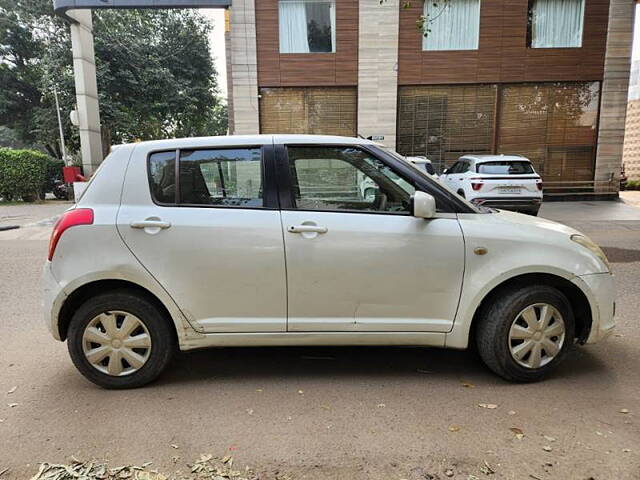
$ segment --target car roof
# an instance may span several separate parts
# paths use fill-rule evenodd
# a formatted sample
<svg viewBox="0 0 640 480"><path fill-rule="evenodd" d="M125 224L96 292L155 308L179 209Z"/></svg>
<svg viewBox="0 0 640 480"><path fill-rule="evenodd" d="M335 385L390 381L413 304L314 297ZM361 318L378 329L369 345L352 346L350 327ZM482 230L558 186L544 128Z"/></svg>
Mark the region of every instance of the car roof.
<svg viewBox="0 0 640 480"><path fill-rule="evenodd" d="M471 160L475 161L477 163L481 163L495 161L525 161L529 162L529 159L523 156L514 154L501 154L497 155L489 154L475 154L471 155L465 155L459 158L460 160L464 159Z"/></svg>
<svg viewBox="0 0 640 480"><path fill-rule="evenodd" d="M274 143L277 144L329 144L352 145L378 145L377 143L366 139L351 137L320 135L303 135L285 134L267 135L263 134L261 135L237 135L183 138L156 140L140 142L136 144L150 150L163 149L188 148L214 146L266 145Z"/></svg>

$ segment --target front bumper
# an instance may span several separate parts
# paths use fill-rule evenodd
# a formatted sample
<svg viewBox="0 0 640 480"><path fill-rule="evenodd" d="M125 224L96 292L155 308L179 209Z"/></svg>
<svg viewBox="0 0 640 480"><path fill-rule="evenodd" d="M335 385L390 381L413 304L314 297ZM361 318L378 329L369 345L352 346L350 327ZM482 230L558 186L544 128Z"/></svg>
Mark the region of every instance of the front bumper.
<svg viewBox="0 0 640 480"><path fill-rule="evenodd" d="M595 343L605 339L612 333L615 327L615 285L613 275L609 273L593 274L576 277L586 284L582 286L583 291L587 290L592 312L592 323L590 332L586 340L586 344Z"/></svg>
<svg viewBox="0 0 640 480"><path fill-rule="evenodd" d="M540 208L542 201L542 197L495 197L483 198L475 198L470 201L476 205L515 211L532 212L537 212Z"/></svg>
<svg viewBox="0 0 640 480"><path fill-rule="evenodd" d="M41 277L41 281L43 296L42 298L44 318L45 323L49 331L55 339L61 341L60 333L58 327L58 319L60 310L66 298L66 295L54 276L51 270L51 262L47 261L44 266Z"/></svg>

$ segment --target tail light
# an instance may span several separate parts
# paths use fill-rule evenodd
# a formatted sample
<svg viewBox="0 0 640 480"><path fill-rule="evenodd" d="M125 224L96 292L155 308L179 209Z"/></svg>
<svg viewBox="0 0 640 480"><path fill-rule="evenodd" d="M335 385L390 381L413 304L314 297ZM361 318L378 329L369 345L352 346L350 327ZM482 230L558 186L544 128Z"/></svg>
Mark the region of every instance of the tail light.
<svg viewBox="0 0 640 480"><path fill-rule="evenodd" d="M539 181L537 181L536 185L538 190L541 191L543 190L543 183L540 179Z"/></svg>
<svg viewBox="0 0 640 480"><path fill-rule="evenodd" d="M483 184L484 183L480 180L482 179L471 179L471 184L472 188L474 191L478 191L482 188Z"/></svg>
<svg viewBox="0 0 640 480"><path fill-rule="evenodd" d="M88 225L93 224L94 218L93 210L88 208L77 208L63 213L54 226L49 245L48 261L51 261L60 238L67 229L79 225Z"/></svg>

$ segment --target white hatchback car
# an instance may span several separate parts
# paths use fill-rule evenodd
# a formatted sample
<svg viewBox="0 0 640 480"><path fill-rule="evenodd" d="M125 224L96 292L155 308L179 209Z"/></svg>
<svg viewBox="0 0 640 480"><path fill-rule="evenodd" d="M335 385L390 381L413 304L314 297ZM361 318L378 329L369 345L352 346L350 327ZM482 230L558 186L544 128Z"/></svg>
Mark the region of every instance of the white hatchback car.
<svg viewBox="0 0 640 480"><path fill-rule="evenodd" d="M528 159L518 155L466 155L462 157L441 175L440 180L448 187L474 204L480 206L493 207L537 215L543 199L543 185L542 180Z"/></svg>
<svg viewBox="0 0 640 480"><path fill-rule="evenodd" d="M165 369L174 351L211 347L287 345L411 345L464 349L473 341L487 366L509 381L537 381L567 355L575 343L595 343L614 329L614 282L605 256L597 246L581 233L559 224L510 212L483 213L404 161L402 157L367 140L338 137L288 135L199 138L145 142L117 147L101 165L76 205L64 213L55 225L43 274L46 321L55 339L66 340L71 357L80 372L96 384L110 388L136 387L152 381ZM376 193L366 198L358 187L364 175L376 185Z"/></svg>

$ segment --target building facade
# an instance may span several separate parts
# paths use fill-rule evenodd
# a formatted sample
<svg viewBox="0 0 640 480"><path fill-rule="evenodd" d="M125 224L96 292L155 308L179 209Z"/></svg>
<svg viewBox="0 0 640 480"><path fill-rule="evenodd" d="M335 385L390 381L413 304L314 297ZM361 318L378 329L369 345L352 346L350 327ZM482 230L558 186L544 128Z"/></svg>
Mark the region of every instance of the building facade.
<svg viewBox="0 0 640 480"><path fill-rule="evenodd" d="M640 180L640 61L634 61L632 65L626 118L625 135L623 155L623 163L626 174L630 180Z"/></svg>
<svg viewBox="0 0 640 480"><path fill-rule="evenodd" d="M425 155L440 170L467 153L517 153L529 157L544 178L547 193L617 193L621 161L635 3L631 0L447 0L436 2L413 0L234 0L230 12L230 112L232 133L310 133L384 138L383 143L406 155ZM427 36L418 28L417 22L426 24Z"/></svg>

